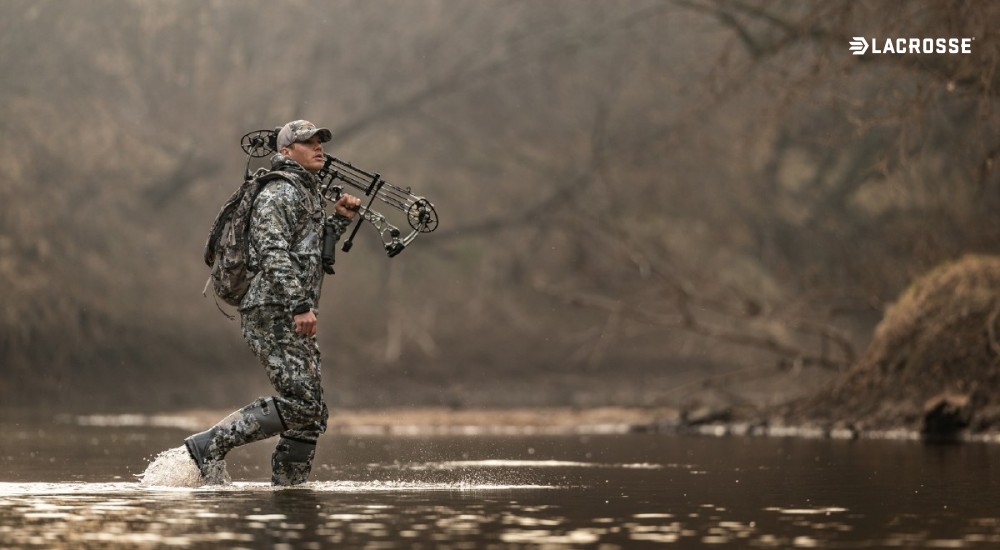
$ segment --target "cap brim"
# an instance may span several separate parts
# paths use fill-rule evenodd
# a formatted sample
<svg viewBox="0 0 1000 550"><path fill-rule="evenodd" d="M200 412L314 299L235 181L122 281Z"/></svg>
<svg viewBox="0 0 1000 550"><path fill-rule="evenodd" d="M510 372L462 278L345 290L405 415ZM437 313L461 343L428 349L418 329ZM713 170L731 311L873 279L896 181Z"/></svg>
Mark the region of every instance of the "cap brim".
<svg viewBox="0 0 1000 550"><path fill-rule="evenodd" d="M321 142L328 142L332 140L332 133L329 129L325 128L319 128L315 134L319 136Z"/></svg>

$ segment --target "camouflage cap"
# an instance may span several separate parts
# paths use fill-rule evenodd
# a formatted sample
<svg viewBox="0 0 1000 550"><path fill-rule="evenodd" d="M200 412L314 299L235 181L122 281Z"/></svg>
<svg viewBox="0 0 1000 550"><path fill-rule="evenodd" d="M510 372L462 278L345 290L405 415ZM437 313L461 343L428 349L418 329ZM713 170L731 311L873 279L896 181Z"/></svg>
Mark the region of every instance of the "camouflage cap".
<svg viewBox="0 0 1000 550"><path fill-rule="evenodd" d="M321 142L329 142L332 138L332 132L326 128L318 128L311 122L304 120L296 120L285 124L278 133L276 140L276 147L278 150L289 146L293 143L310 139L314 135L318 133L320 137Z"/></svg>

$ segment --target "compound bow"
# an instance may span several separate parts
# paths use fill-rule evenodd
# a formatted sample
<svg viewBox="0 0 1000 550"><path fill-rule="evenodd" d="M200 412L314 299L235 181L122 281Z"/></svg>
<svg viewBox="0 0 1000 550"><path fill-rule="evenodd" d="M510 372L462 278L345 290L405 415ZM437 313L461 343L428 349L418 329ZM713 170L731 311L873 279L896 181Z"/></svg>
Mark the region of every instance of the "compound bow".
<svg viewBox="0 0 1000 550"><path fill-rule="evenodd" d="M336 182L341 182L370 197L368 203L359 207L359 219L347 240L343 243L342 250L348 253L362 221L367 220L378 232L389 257L395 257L420 234L434 231L438 225L438 218L433 204L424 197L413 195L410 188L400 188L386 181L377 173L369 173L326 153L326 162L317 175L320 180L321 191L326 201L335 202L344 192L344 187ZM241 138L241 147L248 156L247 165L247 178L268 171L262 167L257 174L249 174L250 158L260 158L275 153L278 129L252 131ZM398 228L389 222L386 216L373 209L372 204L376 198L391 207L401 211L406 217L412 232L402 237Z"/></svg>

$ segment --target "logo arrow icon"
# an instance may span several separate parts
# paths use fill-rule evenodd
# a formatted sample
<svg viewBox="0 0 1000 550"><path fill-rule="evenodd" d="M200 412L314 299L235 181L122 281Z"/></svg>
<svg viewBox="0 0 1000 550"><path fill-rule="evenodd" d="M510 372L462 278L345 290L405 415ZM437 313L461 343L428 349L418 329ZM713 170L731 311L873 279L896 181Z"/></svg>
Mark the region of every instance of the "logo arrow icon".
<svg viewBox="0 0 1000 550"><path fill-rule="evenodd" d="M862 37L853 37L849 44L850 44L850 50L853 55L864 55L868 49L869 45L866 39Z"/></svg>

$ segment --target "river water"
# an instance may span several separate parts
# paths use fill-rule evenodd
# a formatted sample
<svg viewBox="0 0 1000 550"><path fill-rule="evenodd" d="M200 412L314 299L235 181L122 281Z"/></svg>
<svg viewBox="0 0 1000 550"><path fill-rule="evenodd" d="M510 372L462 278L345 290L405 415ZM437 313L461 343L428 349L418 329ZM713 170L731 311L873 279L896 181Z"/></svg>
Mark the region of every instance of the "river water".
<svg viewBox="0 0 1000 550"><path fill-rule="evenodd" d="M153 488L140 485L135 477L159 451L178 446L190 429L148 425L93 425L64 418L57 420L7 420L0 423L0 548L208 547L215 548L499 548L522 547L577 548L711 547L716 548L999 548L1000 541L999 445L989 444L930 446L911 441L837 440L752 437L669 436L652 434L423 436L327 434L321 441L313 481L303 487L277 490L268 486L270 443L259 443L232 452L228 462L234 484L219 488Z"/></svg>

